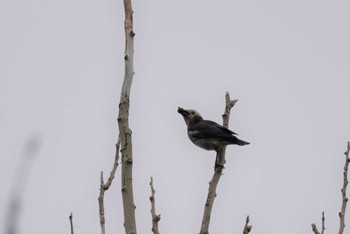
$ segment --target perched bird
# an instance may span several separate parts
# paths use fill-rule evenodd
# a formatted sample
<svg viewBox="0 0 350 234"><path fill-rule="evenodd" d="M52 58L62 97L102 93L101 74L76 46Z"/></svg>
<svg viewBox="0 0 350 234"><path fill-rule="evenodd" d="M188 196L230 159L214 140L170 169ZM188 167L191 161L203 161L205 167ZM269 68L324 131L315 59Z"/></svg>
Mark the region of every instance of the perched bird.
<svg viewBox="0 0 350 234"><path fill-rule="evenodd" d="M227 128L212 121L208 120L204 120L200 114L196 111L192 109L185 110L185 109L179 107L178 111L183 117L186 123L188 136L193 143L199 147L208 150L214 150L218 153L219 148L232 144L240 145L241 146L249 144L248 142L239 139L234 135L238 135ZM218 166L216 158L215 168Z"/></svg>

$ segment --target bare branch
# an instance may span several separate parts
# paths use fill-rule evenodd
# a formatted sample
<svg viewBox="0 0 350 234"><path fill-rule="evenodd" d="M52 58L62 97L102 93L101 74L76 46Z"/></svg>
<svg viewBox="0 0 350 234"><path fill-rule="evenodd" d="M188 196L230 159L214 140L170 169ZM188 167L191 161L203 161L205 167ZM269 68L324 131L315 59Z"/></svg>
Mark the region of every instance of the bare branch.
<svg viewBox="0 0 350 234"><path fill-rule="evenodd" d="M72 211L70 215L69 214L70 226L71 230L71 234L74 234L73 223L73 216Z"/></svg>
<svg viewBox="0 0 350 234"><path fill-rule="evenodd" d="M18 229L19 219L23 203L25 191L33 164L39 152L41 144L41 139L34 136L29 138L24 148L19 162L15 171L14 177L12 182L9 200L7 203L6 218L5 223L5 234L15 234L19 233Z"/></svg>
<svg viewBox="0 0 350 234"><path fill-rule="evenodd" d="M156 214L155 201L155 191L153 185L153 179L152 176L150 182L151 194L150 199L151 203L151 207L152 223L152 232L155 234L159 234L158 222L160 221L161 217L161 216Z"/></svg>
<svg viewBox="0 0 350 234"><path fill-rule="evenodd" d="M323 231L319 232L315 223L314 223L311 225L312 227L313 232L316 234L324 234L325 228L325 223L324 210L322 213L322 230Z"/></svg>
<svg viewBox="0 0 350 234"><path fill-rule="evenodd" d="M217 154L218 159L217 164L221 166L215 168L214 174L210 182L209 181L209 186L208 193L203 216L201 225L200 234L207 234L210 232L208 232L210 221L212 208L214 203L214 200L217 194L216 193L216 189L219 181L222 174L222 171L224 167L225 161L225 155L226 147L222 147L218 152L218 156ZM238 100L230 100L230 96L228 92L226 92L226 102L224 114L222 115L223 119L223 125L228 128L229 122L229 118L231 109L237 101Z"/></svg>
<svg viewBox="0 0 350 234"><path fill-rule="evenodd" d="M230 99L230 95L227 91L226 93L225 96L225 110L222 116L223 120L223 126L227 128L229 128L229 123L230 113L232 108L236 103L239 100L237 99L232 100ZM221 147L223 148L219 149L217 157L217 163L219 166L220 167L216 168L221 175L222 172L223 167L224 169L224 164L226 163L225 156L226 147Z"/></svg>
<svg viewBox="0 0 350 234"><path fill-rule="evenodd" d="M100 175L100 193L98 198L99 206L100 225L101 227L101 234L105 234L105 222L104 205L104 195L105 191L104 184L103 176L103 172L101 170Z"/></svg>
<svg viewBox="0 0 350 234"><path fill-rule="evenodd" d="M313 222L312 227L312 229L315 234L320 234L320 233L317 228L315 224Z"/></svg>
<svg viewBox="0 0 350 234"><path fill-rule="evenodd" d="M325 228L325 221L324 210L322 213L322 229L321 234L324 234Z"/></svg>
<svg viewBox="0 0 350 234"><path fill-rule="evenodd" d="M345 227L345 213L348 200L348 199L346 195L346 191L348 183L348 177L347 179L348 172L348 168L350 160L349 156L350 146L350 142L348 142L347 145L347 150L345 153L345 164L343 174L343 186L341 190L342 198L342 203L341 210L339 214L340 220L339 234L343 234Z"/></svg>
<svg viewBox="0 0 350 234"><path fill-rule="evenodd" d="M113 167L110 173L110 175L106 183L104 183L103 174L103 173L101 170L100 177L100 193L98 198L99 206L100 223L101 227L101 234L105 234L105 221L104 202L104 194L106 190L108 190L112 183L113 179L114 179L116 170L117 170L119 158L120 141L118 138L118 141L116 145L116 150L114 162Z"/></svg>
<svg viewBox="0 0 350 234"><path fill-rule="evenodd" d="M134 47L134 40L135 34L133 31L133 13L131 0L124 0L125 22L124 20L125 38L125 56L124 54L125 70L124 79L120 98L118 119L119 135L121 143L122 165L121 187L124 213L124 226L126 234L136 234L136 222L135 211L136 207L134 203L133 193L132 172L133 159L132 146L132 132L129 126L130 92L134 73L133 67Z"/></svg>
<svg viewBox="0 0 350 234"><path fill-rule="evenodd" d="M251 231L252 227L252 225L249 225L249 214L246 219L246 222L243 230L243 234L247 234Z"/></svg>
<svg viewBox="0 0 350 234"><path fill-rule="evenodd" d="M222 115L223 121L223 127L224 125L227 129L229 126L229 122L230 112L232 108L236 103L239 100L237 99L231 100L230 98L230 94L227 92L226 91L225 98L225 102L226 102L224 114Z"/></svg>

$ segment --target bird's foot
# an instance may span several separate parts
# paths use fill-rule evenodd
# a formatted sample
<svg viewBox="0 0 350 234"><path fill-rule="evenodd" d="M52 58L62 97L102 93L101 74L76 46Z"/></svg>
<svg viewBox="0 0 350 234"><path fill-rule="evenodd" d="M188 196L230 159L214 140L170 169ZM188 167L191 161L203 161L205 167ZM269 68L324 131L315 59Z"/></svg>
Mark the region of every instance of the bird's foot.
<svg viewBox="0 0 350 234"><path fill-rule="evenodd" d="M216 163L214 169L214 170L219 172L222 173L223 169L224 169L226 168L222 165Z"/></svg>

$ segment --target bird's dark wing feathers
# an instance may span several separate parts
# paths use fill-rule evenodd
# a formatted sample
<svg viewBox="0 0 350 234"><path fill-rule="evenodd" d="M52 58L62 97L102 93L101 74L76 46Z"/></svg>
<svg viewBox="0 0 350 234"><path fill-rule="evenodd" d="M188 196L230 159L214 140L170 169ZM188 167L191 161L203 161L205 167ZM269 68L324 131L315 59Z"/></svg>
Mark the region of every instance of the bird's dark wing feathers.
<svg viewBox="0 0 350 234"><path fill-rule="evenodd" d="M206 120L204 120L190 127L189 128L189 135L190 133L192 137L199 139L207 138L208 139L232 140L233 134L237 135L237 134L230 130L212 121Z"/></svg>

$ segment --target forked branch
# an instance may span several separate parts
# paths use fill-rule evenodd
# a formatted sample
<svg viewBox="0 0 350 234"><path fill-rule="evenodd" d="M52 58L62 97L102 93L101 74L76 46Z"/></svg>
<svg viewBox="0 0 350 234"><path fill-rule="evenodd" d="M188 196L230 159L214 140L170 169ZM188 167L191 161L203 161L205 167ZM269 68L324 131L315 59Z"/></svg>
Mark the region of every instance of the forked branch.
<svg viewBox="0 0 350 234"><path fill-rule="evenodd" d="M312 227L313 232L316 234L324 234L325 228L325 219L324 212L322 212L322 230L323 231L319 232L315 223L314 223L311 225Z"/></svg>
<svg viewBox="0 0 350 234"><path fill-rule="evenodd" d="M101 234L105 234L105 221L104 202L104 197L105 191L109 189L115 176L115 173L117 169L118 166L119 156L120 142L119 139L116 145L116 150L114 162L113 167L110 173L110 175L106 183L104 183L103 174L102 170L100 176L100 193L98 198L99 206L100 225L101 227Z"/></svg>

